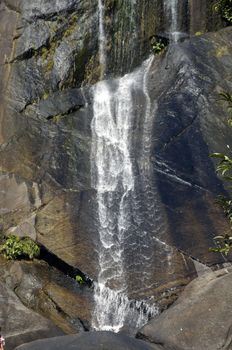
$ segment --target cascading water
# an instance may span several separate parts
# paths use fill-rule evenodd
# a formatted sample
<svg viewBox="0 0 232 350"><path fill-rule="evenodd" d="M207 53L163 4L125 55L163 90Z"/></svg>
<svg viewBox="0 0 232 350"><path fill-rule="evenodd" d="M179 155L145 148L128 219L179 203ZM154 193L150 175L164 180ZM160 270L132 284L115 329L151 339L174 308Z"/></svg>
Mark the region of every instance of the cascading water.
<svg viewBox="0 0 232 350"><path fill-rule="evenodd" d="M178 21L177 22L178 11L178 0L169 0L167 3L167 7L171 14L171 23L170 28L171 32L173 32L177 31L178 27L177 29Z"/></svg>
<svg viewBox="0 0 232 350"><path fill-rule="evenodd" d="M102 1L103 0L98 0L98 9L99 27L99 34L98 38L99 44L99 60L101 68L101 78L103 78L105 73L106 62L105 47L105 43L106 39L105 38L105 34L103 22L104 14L104 7Z"/></svg>
<svg viewBox="0 0 232 350"><path fill-rule="evenodd" d="M166 20L167 21L166 26L166 30L167 30L169 34L170 40L177 42L184 34L182 31L182 25L180 19L184 16L180 16L181 11L180 10L185 8L185 4L187 0L182 0L182 1L181 5L179 0L164 0L164 8Z"/></svg>
<svg viewBox="0 0 232 350"><path fill-rule="evenodd" d="M94 116L91 124L92 134L91 166L92 172L92 186L96 189L97 209L97 224L99 236L99 244L97 250L99 258L99 267L98 280L94 289L95 307L92 322L93 328L97 330L111 330L117 332L126 325L133 331L147 322L150 317L157 315L159 309L148 300L134 300L132 296L135 289L143 291L150 287L151 276L149 271L154 263L154 234L156 230L162 231L162 222L157 207L157 191L151 183L152 171L150 163L151 134L152 124L151 106L148 88L148 75L153 59L149 58L138 70L113 81L100 81L93 90L93 112ZM102 0L98 0L99 26L99 53L102 75L102 79L106 70L105 37L103 21L104 11ZM138 108L144 117L144 124L141 130L142 134L141 155L140 160L136 160L133 148L133 130L138 118ZM146 196L146 215L143 211L143 196ZM156 229L154 229L154 215L156 215ZM136 95L140 96L139 105ZM155 238L159 245L161 240ZM139 168L140 175L137 174Z"/></svg>
<svg viewBox="0 0 232 350"><path fill-rule="evenodd" d="M137 0L124 0L121 4L120 8L117 13L115 17L115 24L117 32L114 48L114 53L113 57L115 61L114 61L117 66L120 61L122 67L118 69L121 73L125 69L130 70L132 64L135 58L135 54L137 50L138 36L138 31L136 17L137 4Z"/></svg>
<svg viewBox="0 0 232 350"><path fill-rule="evenodd" d="M143 325L149 317L157 314L157 308L148 304L144 301L131 301L127 295L127 269L125 265L125 248L135 220L133 211L136 206L136 192L134 180L133 165L131 157L131 132L133 125L135 112L134 107L133 92L143 84L143 76L150 67L150 59L139 71L129 74L114 82L117 87L113 89L106 80L99 83L95 86L94 97L94 117L92 123L92 182L97 191L98 214L100 243L98 251L99 259L99 268L98 283L95 288L95 310L92 324L95 329L119 331L126 323L130 322L130 328L137 328ZM150 259L147 254L144 259ZM131 245L135 243L130 240Z"/></svg>

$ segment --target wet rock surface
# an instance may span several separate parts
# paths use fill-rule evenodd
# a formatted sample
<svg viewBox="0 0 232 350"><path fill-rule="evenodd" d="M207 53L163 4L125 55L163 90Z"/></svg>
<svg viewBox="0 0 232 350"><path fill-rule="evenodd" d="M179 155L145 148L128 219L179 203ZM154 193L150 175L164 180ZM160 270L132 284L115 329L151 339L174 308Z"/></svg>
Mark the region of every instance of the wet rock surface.
<svg viewBox="0 0 232 350"><path fill-rule="evenodd" d="M231 90L231 69L232 65L231 56L232 50L230 38L232 32L231 27L215 34L209 34L201 38L196 37L179 44L171 46L163 60L154 64L150 84L152 99L154 99L153 150L152 162L162 204L166 213L170 232L164 240L167 244L174 245L181 252L185 252L190 256L197 258L200 262L211 265L220 260L218 256L208 252L205 248L211 246L211 237L222 230L225 225L219 208L214 205L217 194L226 193L214 172L214 164L209 155L214 152L227 152L226 145L230 143L230 130L227 125L226 118L222 111L223 107L218 101L218 92Z"/></svg>
<svg viewBox="0 0 232 350"><path fill-rule="evenodd" d="M153 346L141 341L134 339L123 334L117 334L109 332L91 332L82 335L78 335L68 336L50 339L49 341L45 340L38 341L23 345L16 348L18 350L35 350L43 348L62 350L62 349L67 350L75 348L80 350L84 349L89 350L107 349L118 350L124 349L125 350L152 350L150 349L158 350L159 348Z"/></svg>
<svg viewBox="0 0 232 350"><path fill-rule="evenodd" d="M187 286L175 304L168 310L164 312L156 319L151 321L141 329L137 335L140 338L148 341L158 346L160 350L191 350L195 349L199 350L226 349L230 349L232 336L231 333L231 319L230 315L231 311L231 285L232 281L231 276L231 266L227 269L223 269L216 272L212 272L194 280Z"/></svg>

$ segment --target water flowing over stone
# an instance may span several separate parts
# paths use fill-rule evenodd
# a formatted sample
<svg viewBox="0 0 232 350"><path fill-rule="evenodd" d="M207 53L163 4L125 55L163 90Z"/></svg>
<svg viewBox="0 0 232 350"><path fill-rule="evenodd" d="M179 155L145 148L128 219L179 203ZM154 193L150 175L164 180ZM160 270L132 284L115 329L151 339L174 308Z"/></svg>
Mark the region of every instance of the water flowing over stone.
<svg viewBox="0 0 232 350"><path fill-rule="evenodd" d="M99 61L101 68L101 77L103 77L105 72L106 64L105 46L106 38L105 40L104 21L104 7L102 1L103 0L98 0L98 10L99 28L99 34L98 38L99 44Z"/></svg>
<svg viewBox="0 0 232 350"><path fill-rule="evenodd" d="M136 57L135 57L139 49L138 45L139 43L138 39L139 31L138 13L135 11L139 8L137 6L138 0L125 0L121 2L119 6L115 9L116 4L109 6L104 6L104 0L98 0L98 40L99 60L101 68L101 80L109 74L114 73L114 66L117 66L117 74L123 75L125 71L127 72L132 70L132 67L135 63ZM112 28L114 28L114 33L112 37ZM113 14L109 11L113 11Z"/></svg>
<svg viewBox="0 0 232 350"><path fill-rule="evenodd" d="M146 301L142 300L134 300L130 299L123 293L118 292L118 290L114 290L105 286L104 284L99 283L95 285L95 303L96 301L95 318L93 324L94 328L98 330L102 330L118 332L124 328L129 332L133 332L133 333L143 325L147 323L149 319L157 315L159 312L158 308L153 305L149 305Z"/></svg>
<svg viewBox="0 0 232 350"><path fill-rule="evenodd" d="M118 30L118 37L115 44L114 50L114 54L113 56L116 62L120 62L121 66L120 73L122 73L123 66L130 70L133 62L135 58L136 52L138 49L138 24L136 19L137 13L136 15L137 4L138 0L124 0L121 5L120 9L116 15L115 21L115 25Z"/></svg>
<svg viewBox="0 0 232 350"><path fill-rule="evenodd" d="M187 16L186 11L187 6L188 8L188 2L185 0L180 1L178 0L164 0L164 15L166 19L166 27L165 29L169 34L170 39L176 42L177 41L183 36L185 35L183 31L187 28L183 28L183 18Z"/></svg>
<svg viewBox="0 0 232 350"><path fill-rule="evenodd" d="M153 263L153 253L152 244L154 229L149 224L154 221L154 213L157 213L155 193L150 183L151 169L149 165L151 126L152 128L151 105L147 88L147 75L152 63L152 57L144 63L140 69L117 80L112 83L105 81L98 83L94 90L94 102L93 107L94 117L92 123L92 184L97 190L97 201L98 227L100 242L98 247L99 265L98 283L95 287L95 310L93 320L93 327L99 330L110 330L119 331L126 323L129 328L136 329L147 321L150 316L154 316L158 312L157 307L145 301L133 301L128 298L128 293L135 288L146 288L150 283L150 276L147 267ZM135 97L139 93L145 116L143 128L143 139L141 147L142 152L138 159L140 171L140 177L136 176L136 156L133 152L133 130L136 120L136 105ZM141 197L144 192L147 196L147 221L141 208ZM158 214L156 224L159 229L163 226L158 224Z"/></svg>

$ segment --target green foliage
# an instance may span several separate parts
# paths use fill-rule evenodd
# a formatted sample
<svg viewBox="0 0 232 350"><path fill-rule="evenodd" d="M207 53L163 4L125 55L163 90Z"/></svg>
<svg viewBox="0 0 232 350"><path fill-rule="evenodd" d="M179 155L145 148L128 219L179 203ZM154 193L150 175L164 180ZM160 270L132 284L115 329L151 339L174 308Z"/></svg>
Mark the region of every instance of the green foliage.
<svg viewBox="0 0 232 350"><path fill-rule="evenodd" d="M75 278L75 279L80 285L84 284L84 280L80 275L76 275Z"/></svg>
<svg viewBox="0 0 232 350"><path fill-rule="evenodd" d="M228 121L229 126L231 126L232 128L232 95L227 92L223 92L221 93L220 94L221 100L225 102L226 102L228 111L229 112Z"/></svg>
<svg viewBox="0 0 232 350"><path fill-rule="evenodd" d="M196 33L195 31L195 36L199 36L203 35L203 32L199 31L197 31Z"/></svg>
<svg viewBox="0 0 232 350"><path fill-rule="evenodd" d="M226 181L232 181L232 175L231 177L232 167L232 159L228 156L221 153L213 153L210 157L217 158L220 160L218 165L216 169L218 173L222 175L223 179ZM227 92L223 92L221 93L220 94L220 99L225 102L226 102L228 111L229 113L228 118L228 122L229 126L232 126L232 95ZM229 146L228 147L230 150Z"/></svg>
<svg viewBox="0 0 232 350"><path fill-rule="evenodd" d="M78 18L77 15L73 15L68 21L68 25L64 33L63 34L64 37L67 37L71 35L75 30L77 26L77 22Z"/></svg>
<svg viewBox="0 0 232 350"><path fill-rule="evenodd" d="M16 259L23 258L32 259L39 256L40 254L40 249L38 245L28 237L19 238L18 236L13 235L9 235L4 241L2 245L0 245L0 253L6 258L10 260L14 260Z"/></svg>
<svg viewBox="0 0 232 350"><path fill-rule="evenodd" d="M225 214L225 215L231 223L232 225L232 200L228 199L227 198L223 196L219 196L217 202L222 208Z"/></svg>
<svg viewBox="0 0 232 350"><path fill-rule="evenodd" d="M225 215L229 221L230 225L230 231L223 234L224 235L214 237L214 242L215 240L216 247L210 248L210 251L215 252L219 252L225 255L229 254L232 248L232 200L227 198L223 196L219 196L218 201L217 201L223 209ZM232 183L232 159L228 156L224 154L220 153L215 153L210 156L219 160L219 162L216 168L217 173L221 175L224 181L230 184ZM227 103L227 107L229 112L228 120L228 124L232 127L232 113L231 115L232 107L232 95L226 92L222 92L220 95L221 99ZM229 146L228 147L230 150Z"/></svg>
<svg viewBox="0 0 232 350"><path fill-rule="evenodd" d="M161 41L163 40L160 40L156 41L156 42L152 44L152 50L155 55L162 53L166 46L165 46L164 42Z"/></svg>
<svg viewBox="0 0 232 350"><path fill-rule="evenodd" d="M232 159L225 155L220 153L215 153L211 155L211 157L220 159L220 161L216 168L216 171L221 174L224 179L230 181L232 180L232 177L230 176L225 176L226 174L232 170Z"/></svg>
<svg viewBox="0 0 232 350"><path fill-rule="evenodd" d="M232 23L232 0L219 0L214 6L214 10L220 14L224 19L230 23Z"/></svg>
<svg viewBox="0 0 232 350"><path fill-rule="evenodd" d="M214 240L217 247L210 248L209 250L213 252L218 252L222 253L227 256L229 253L232 247L232 239L231 232L227 232L223 234L225 235L219 236L214 237Z"/></svg>

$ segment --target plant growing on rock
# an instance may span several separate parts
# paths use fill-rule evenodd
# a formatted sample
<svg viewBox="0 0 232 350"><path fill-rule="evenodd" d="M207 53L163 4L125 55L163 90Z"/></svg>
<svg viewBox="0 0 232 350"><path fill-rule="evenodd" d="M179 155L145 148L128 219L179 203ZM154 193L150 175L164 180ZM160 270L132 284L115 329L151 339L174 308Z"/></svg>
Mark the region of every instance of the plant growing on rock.
<svg viewBox="0 0 232 350"><path fill-rule="evenodd" d="M9 260L13 260L23 258L30 259L30 260L39 256L40 254L40 247L32 240L28 237L25 237L21 238L17 236L13 235L9 235L0 246L0 252L5 258Z"/></svg>
<svg viewBox="0 0 232 350"><path fill-rule="evenodd" d="M77 281L80 285L84 284L84 279L81 277L83 276L77 275L75 277L76 283Z"/></svg>
<svg viewBox="0 0 232 350"><path fill-rule="evenodd" d="M210 251L214 252L218 252L222 253L227 256L229 253L232 247L232 237L231 232L227 232L223 234L224 235L214 237L214 242L215 240L216 247L212 247L211 246Z"/></svg>
<svg viewBox="0 0 232 350"><path fill-rule="evenodd" d="M221 14L221 15L224 19L230 23L232 23L232 0L219 0L214 6L214 10Z"/></svg>
<svg viewBox="0 0 232 350"><path fill-rule="evenodd" d="M160 40L156 41L156 42L152 44L152 50L155 55L162 53L162 52L165 48L166 47L164 43L164 42L161 41L163 40Z"/></svg>
<svg viewBox="0 0 232 350"><path fill-rule="evenodd" d="M226 232L222 235L214 237L214 240L216 244L216 247L210 248L210 251L224 253L222 254L228 255L232 248L232 200L227 198L223 196L218 197L218 202L222 207L226 217L228 218L230 225L230 231ZM219 162L216 168L217 173L218 173L222 176L223 180L227 182L232 183L232 158L224 154L220 153L214 153L210 156L219 160ZM232 95L226 92L220 93L220 95L222 100L227 103L227 107L229 112L228 121L229 126L232 126ZM228 149L231 148L227 145Z"/></svg>

